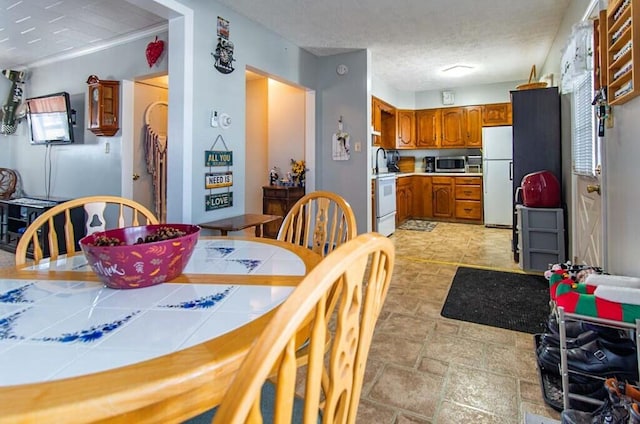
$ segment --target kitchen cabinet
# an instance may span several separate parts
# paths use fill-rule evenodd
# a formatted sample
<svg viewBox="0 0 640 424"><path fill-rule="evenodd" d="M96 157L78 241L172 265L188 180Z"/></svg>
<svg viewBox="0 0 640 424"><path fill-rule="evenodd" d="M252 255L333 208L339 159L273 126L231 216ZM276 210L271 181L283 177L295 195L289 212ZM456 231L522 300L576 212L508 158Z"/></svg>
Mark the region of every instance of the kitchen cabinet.
<svg viewBox="0 0 640 424"><path fill-rule="evenodd" d="M413 199L414 195L413 182L413 177L402 177L397 179L396 194L397 203L396 206L396 222L398 225L410 217L413 209Z"/></svg>
<svg viewBox="0 0 640 424"><path fill-rule="evenodd" d="M380 100L372 96L371 111L371 118L372 130L379 135L372 135L372 144L375 146L379 146L381 143L382 121L382 104Z"/></svg>
<svg viewBox="0 0 640 424"><path fill-rule="evenodd" d="M482 214L483 210L482 197L482 177L455 177L455 218L460 220L482 222Z"/></svg>
<svg viewBox="0 0 640 424"><path fill-rule="evenodd" d="M611 0L607 8L606 42L607 50L607 72L608 88L607 95L610 105L622 105L640 94L640 71L636 68L640 65L636 59L640 53L640 0Z"/></svg>
<svg viewBox="0 0 640 424"><path fill-rule="evenodd" d="M426 176L418 176L417 179L417 184L419 188L421 195L420 201L421 201L420 209L416 215L417 216L425 218L433 218L433 196L432 181L432 177Z"/></svg>
<svg viewBox="0 0 640 424"><path fill-rule="evenodd" d="M416 111L416 148L436 148L440 147L441 127L442 114L440 109L425 109Z"/></svg>
<svg viewBox="0 0 640 424"><path fill-rule="evenodd" d="M446 108L442 109L442 132L441 147L446 148L481 148L482 144L482 106L467 106L465 107Z"/></svg>
<svg viewBox="0 0 640 424"><path fill-rule="evenodd" d="M464 110L460 107L455 108L444 108L441 113L442 119L442 130L441 147L446 148L463 148L465 145L465 140L463 136L463 132L464 126L463 122L464 118Z"/></svg>
<svg viewBox="0 0 640 424"><path fill-rule="evenodd" d="M512 111L511 102L505 103L487 104L482 106L482 126L486 127L493 126L508 126L512 125Z"/></svg>
<svg viewBox="0 0 640 424"><path fill-rule="evenodd" d="M436 218L447 218L449 219L454 217L454 182L453 177L432 177L432 215Z"/></svg>
<svg viewBox="0 0 640 424"><path fill-rule="evenodd" d="M465 147L476 148L482 148L482 106L468 106L464 108L464 129L463 137L465 137Z"/></svg>
<svg viewBox="0 0 640 424"><path fill-rule="evenodd" d="M396 110L394 107L383 101L377 98L372 96L372 115L371 119L374 132L380 132L380 136L374 135L372 138L372 144L387 149L396 149L396 135L397 131Z"/></svg>
<svg viewBox="0 0 640 424"><path fill-rule="evenodd" d="M285 216L291 208L305 193L304 187L263 186L263 214ZM263 237L275 238L279 230L281 222L277 221L263 225Z"/></svg>
<svg viewBox="0 0 640 424"><path fill-rule="evenodd" d="M396 148L401 149L416 148L415 131L415 111L411 110L396 110L397 134Z"/></svg>

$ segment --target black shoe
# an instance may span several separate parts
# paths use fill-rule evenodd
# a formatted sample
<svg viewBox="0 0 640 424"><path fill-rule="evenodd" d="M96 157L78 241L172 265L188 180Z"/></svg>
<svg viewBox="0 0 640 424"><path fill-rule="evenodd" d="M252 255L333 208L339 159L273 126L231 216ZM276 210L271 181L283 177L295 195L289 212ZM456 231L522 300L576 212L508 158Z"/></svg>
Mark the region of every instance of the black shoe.
<svg viewBox="0 0 640 424"><path fill-rule="evenodd" d="M565 322L565 333L567 338L575 338L587 331L594 331L604 338L611 340L615 340L626 337L625 336L624 332L620 330L604 326L600 326L582 321L569 320ZM548 319L547 326L551 334L559 335L559 329L556 313L551 313Z"/></svg>
<svg viewBox="0 0 640 424"><path fill-rule="evenodd" d="M575 337L566 339L566 347L569 349L581 346L585 344L594 340L599 337L598 333L592 330L588 330ZM545 333L541 335L540 342L542 347L543 346L560 347L560 338L559 334L549 333Z"/></svg>
<svg viewBox="0 0 640 424"><path fill-rule="evenodd" d="M638 377L638 368L635 342L629 339L623 339L614 343L602 338L598 338L584 345L567 350L567 363L569 370L576 371L599 377L608 377L615 376L622 380L636 381ZM538 363L543 369L551 371L558 368L560 361L560 348L545 346L538 354Z"/></svg>
<svg viewBox="0 0 640 424"><path fill-rule="evenodd" d="M625 404L618 399L615 395L611 395L614 399L607 398L603 404L592 413L571 409L564 410L561 414L561 424L627 424L629 420L629 413Z"/></svg>

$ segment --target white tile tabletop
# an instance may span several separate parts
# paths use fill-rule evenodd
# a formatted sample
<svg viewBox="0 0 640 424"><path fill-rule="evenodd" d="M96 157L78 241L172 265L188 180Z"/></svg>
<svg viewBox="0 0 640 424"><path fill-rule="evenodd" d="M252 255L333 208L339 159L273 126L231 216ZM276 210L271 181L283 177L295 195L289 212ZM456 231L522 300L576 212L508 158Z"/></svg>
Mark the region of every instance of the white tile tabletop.
<svg viewBox="0 0 640 424"><path fill-rule="evenodd" d="M97 282L40 280L0 279L0 386L40 382L92 373L131 364L187 348L219 336L242 326L278 306L292 291L294 287L276 286L216 284L178 284L166 283L141 289L119 290L110 289ZM258 275L278 275L303 276L306 272L305 264L298 255L282 247L257 241L220 238L199 240L183 274ZM53 262L43 261L38 265L25 269L42 270L91 271L83 254L63 258Z"/></svg>

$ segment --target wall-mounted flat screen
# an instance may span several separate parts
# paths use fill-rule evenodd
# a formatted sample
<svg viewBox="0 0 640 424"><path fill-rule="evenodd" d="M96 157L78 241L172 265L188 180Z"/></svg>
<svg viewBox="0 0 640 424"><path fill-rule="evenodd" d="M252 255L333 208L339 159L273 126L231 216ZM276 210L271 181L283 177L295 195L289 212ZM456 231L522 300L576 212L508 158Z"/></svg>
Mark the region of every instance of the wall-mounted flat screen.
<svg viewBox="0 0 640 424"><path fill-rule="evenodd" d="M64 92L27 99L27 116L29 124L31 136L31 144L66 144L74 142L72 110L70 104L70 99L69 94Z"/></svg>

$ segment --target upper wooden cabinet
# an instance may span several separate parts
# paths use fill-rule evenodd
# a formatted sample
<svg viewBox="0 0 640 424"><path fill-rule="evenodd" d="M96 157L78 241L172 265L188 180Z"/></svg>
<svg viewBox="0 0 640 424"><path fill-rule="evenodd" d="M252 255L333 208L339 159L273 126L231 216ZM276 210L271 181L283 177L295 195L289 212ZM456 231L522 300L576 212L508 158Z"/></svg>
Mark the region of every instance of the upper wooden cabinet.
<svg viewBox="0 0 640 424"><path fill-rule="evenodd" d="M89 104L88 129L95 134L101 136L113 136L119 129L119 81L107 80L100 80L95 75L91 75L87 80L88 86L88 102Z"/></svg>
<svg viewBox="0 0 640 424"><path fill-rule="evenodd" d="M442 109L442 132L441 147L449 148L456 147L465 147L465 138L463 137L464 125L463 121L464 119L464 110L460 107L453 108L448 108Z"/></svg>
<svg viewBox="0 0 640 424"><path fill-rule="evenodd" d="M380 131L380 136L373 136L373 145L383 147L387 149L424 149L447 148L482 148L482 126L511 125L512 120L511 103L505 103L415 110L408 110L396 109L378 98L372 97L372 115L371 120L374 131Z"/></svg>
<svg viewBox="0 0 640 424"><path fill-rule="evenodd" d="M441 127L441 123L442 117L440 109L427 109L416 111L416 148L436 148L440 147Z"/></svg>
<svg viewBox="0 0 640 424"><path fill-rule="evenodd" d="M465 147L473 147L482 148L482 106L468 106L464 108L464 127Z"/></svg>
<svg viewBox="0 0 640 424"><path fill-rule="evenodd" d="M373 130L381 134L372 136L372 144L375 146L380 146L386 149L396 149L396 109L387 103L377 98L372 96L371 115L372 113L371 119Z"/></svg>
<svg viewBox="0 0 640 424"><path fill-rule="evenodd" d="M411 110L396 110L397 130L397 137L396 148L401 149L412 148L416 148L415 131L415 111Z"/></svg>
<svg viewBox="0 0 640 424"><path fill-rule="evenodd" d="M482 147L482 106L467 106L465 107L458 107L441 109L442 119L442 135L440 147L449 148Z"/></svg>
<svg viewBox="0 0 640 424"><path fill-rule="evenodd" d="M373 145L380 145L381 141L382 121L382 104L380 100L372 96L371 112L371 116L372 130L380 134L381 135L373 135Z"/></svg>
<svg viewBox="0 0 640 424"><path fill-rule="evenodd" d="M511 102L506 103L488 104L482 106L482 126L508 126L512 125L512 111Z"/></svg>

